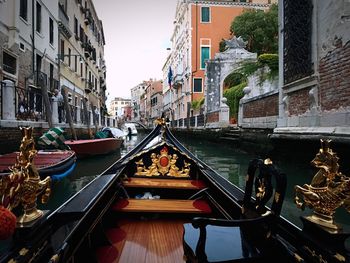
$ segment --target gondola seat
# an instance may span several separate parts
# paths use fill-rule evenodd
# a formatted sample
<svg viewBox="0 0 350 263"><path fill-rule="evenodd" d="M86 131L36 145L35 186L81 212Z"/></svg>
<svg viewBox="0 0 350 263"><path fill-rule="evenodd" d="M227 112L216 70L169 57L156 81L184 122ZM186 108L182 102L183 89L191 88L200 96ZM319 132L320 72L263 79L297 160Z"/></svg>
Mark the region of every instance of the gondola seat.
<svg viewBox="0 0 350 263"><path fill-rule="evenodd" d="M184 224L184 234L183 238L184 248L184 256L188 262L266 262L266 259L276 256L278 258L279 251L271 251L278 245L273 233L274 222L277 220L281 210L286 188L286 177L273 166L271 161L255 159L249 165L244 197L242 207L242 214L240 219L236 220L232 220L198 217L193 219L191 223ZM273 194L272 177L275 177L276 185L271 210L268 210L265 205ZM254 181L256 196L255 201L251 198ZM259 175L255 177L256 170L259 170Z"/></svg>

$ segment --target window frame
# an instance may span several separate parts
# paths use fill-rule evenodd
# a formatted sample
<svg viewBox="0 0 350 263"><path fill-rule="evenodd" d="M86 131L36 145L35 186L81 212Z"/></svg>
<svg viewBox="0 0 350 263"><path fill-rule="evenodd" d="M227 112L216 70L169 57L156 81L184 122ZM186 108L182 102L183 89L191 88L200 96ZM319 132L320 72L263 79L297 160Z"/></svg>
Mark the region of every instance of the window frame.
<svg viewBox="0 0 350 263"><path fill-rule="evenodd" d="M27 22L28 22L28 0L20 0L20 2L19 17L21 18ZM23 15L25 16L22 16Z"/></svg>
<svg viewBox="0 0 350 263"><path fill-rule="evenodd" d="M52 45L54 45L54 22L52 18L50 16L49 19L49 43Z"/></svg>
<svg viewBox="0 0 350 263"><path fill-rule="evenodd" d="M200 11L200 22L203 23L211 23L211 11L210 6L201 6ZM208 9L208 14L209 12L208 17L208 21L204 21L203 18L203 9L206 8Z"/></svg>
<svg viewBox="0 0 350 263"><path fill-rule="evenodd" d="M207 45L201 45L200 48L200 68L201 70L205 70L205 61L206 60L202 61L202 48L208 48L209 50L209 58L208 56L207 60L210 60L211 56L211 46ZM204 64L204 67L202 67L202 64Z"/></svg>
<svg viewBox="0 0 350 263"><path fill-rule="evenodd" d="M42 5L38 2L36 2L36 27L35 25L36 31L37 33L41 33L42 31Z"/></svg>
<svg viewBox="0 0 350 263"><path fill-rule="evenodd" d="M203 78L201 77L193 77L192 84L192 89L193 93L203 93ZM195 91L195 80L200 80L201 82L201 91Z"/></svg>
<svg viewBox="0 0 350 263"><path fill-rule="evenodd" d="M9 51L4 49L3 51L2 49L2 56L1 67L4 73L12 76L16 76L18 71L18 56ZM4 53L5 54L8 56L12 57L15 61L14 73L7 71L4 66L5 57ZM7 63L6 66L9 66ZM11 65L10 67L12 68Z"/></svg>

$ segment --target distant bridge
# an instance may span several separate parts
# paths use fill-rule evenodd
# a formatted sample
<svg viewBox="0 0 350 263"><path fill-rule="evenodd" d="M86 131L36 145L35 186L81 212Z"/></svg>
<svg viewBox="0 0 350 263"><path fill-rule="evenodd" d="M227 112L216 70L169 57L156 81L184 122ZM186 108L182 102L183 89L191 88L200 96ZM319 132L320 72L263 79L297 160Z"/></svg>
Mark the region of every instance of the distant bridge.
<svg viewBox="0 0 350 263"><path fill-rule="evenodd" d="M142 123L137 121L127 121L124 123L133 123L138 125L142 127L143 129L148 130L149 128Z"/></svg>

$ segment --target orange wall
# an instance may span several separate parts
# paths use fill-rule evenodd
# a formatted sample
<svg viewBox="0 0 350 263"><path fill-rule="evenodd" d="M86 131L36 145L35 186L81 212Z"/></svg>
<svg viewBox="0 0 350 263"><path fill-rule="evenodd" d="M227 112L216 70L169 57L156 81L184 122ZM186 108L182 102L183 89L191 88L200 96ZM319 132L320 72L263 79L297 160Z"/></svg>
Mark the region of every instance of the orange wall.
<svg viewBox="0 0 350 263"><path fill-rule="evenodd" d="M204 89L204 72L206 71L200 69L200 57L201 55L200 50L201 42L201 38L206 38L210 39L210 59L212 59L215 54L219 52L219 44L222 39L231 39L230 30L230 26L235 17L239 15L243 12L243 7L210 6L210 23L201 23L201 6L203 5L198 4L197 7L194 3L191 10L192 12L191 18L192 16L192 67L193 77L199 77L203 79L203 91ZM203 93L193 93L192 100L197 100L203 97ZM196 13L197 15L197 24L196 21ZM208 6L207 4L202 6Z"/></svg>

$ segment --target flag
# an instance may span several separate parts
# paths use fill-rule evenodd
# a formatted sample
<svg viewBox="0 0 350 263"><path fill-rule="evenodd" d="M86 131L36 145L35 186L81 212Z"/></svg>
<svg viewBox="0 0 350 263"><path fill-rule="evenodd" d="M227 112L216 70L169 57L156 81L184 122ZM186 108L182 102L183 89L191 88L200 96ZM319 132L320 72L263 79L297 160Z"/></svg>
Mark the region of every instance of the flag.
<svg viewBox="0 0 350 263"><path fill-rule="evenodd" d="M171 90L172 87L172 81L173 75L171 67L169 67L168 76L168 83Z"/></svg>

